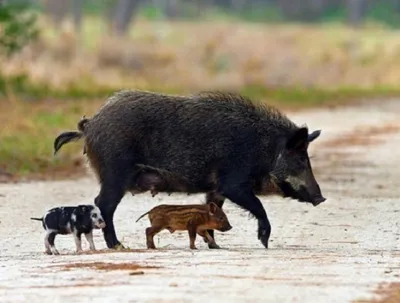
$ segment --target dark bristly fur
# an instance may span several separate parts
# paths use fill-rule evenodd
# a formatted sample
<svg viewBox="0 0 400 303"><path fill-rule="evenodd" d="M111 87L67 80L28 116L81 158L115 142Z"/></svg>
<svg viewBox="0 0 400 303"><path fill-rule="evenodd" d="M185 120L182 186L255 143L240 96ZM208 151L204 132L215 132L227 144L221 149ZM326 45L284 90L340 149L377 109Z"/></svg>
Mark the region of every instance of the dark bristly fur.
<svg viewBox="0 0 400 303"><path fill-rule="evenodd" d="M197 249L195 245L195 239L197 234L203 237L211 248L220 248L215 242L213 238L209 235L208 230L215 229L225 232L232 228L225 213L216 204L212 203L205 205L159 205L139 217L136 221L137 222L146 215L149 215L150 224L152 226L146 229L147 248L151 249L155 249L154 241L153 239L156 234L165 229L169 230L172 233L177 230L187 230L189 234L191 249Z"/></svg>
<svg viewBox="0 0 400 303"><path fill-rule="evenodd" d="M107 246L111 248L121 245L117 238L114 227L113 216L117 206L126 192L139 192L150 190L153 195L157 192L169 192L206 193L206 203L214 202L221 208L226 198L248 211L258 220L258 237L266 248L272 230L267 215L260 201L255 194L277 194L317 205L325 200L313 175L307 151L308 145L320 135L319 130L309 134L307 127L298 127L283 114L276 109L263 103L253 101L240 95L216 92L206 92L188 96L174 96L142 91L120 91L111 96L101 109L90 119L82 118L78 127L79 131L60 134L55 140L55 151L59 150L63 144L79 138L84 138L84 151L87 155L91 167L97 176L101 186L100 193L94 200L101 210L107 225L103 231ZM147 168L141 171L140 164ZM213 230L208 231L213 238Z"/></svg>

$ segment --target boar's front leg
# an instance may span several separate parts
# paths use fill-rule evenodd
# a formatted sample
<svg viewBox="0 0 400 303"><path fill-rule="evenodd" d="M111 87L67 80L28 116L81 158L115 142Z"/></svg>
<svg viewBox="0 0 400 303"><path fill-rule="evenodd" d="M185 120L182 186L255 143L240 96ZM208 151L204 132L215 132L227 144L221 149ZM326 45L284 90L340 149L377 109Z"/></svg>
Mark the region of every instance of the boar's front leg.
<svg viewBox="0 0 400 303"><path fill-rule="evenodd" d="M256 197L253 191L253 188L249 182L241 182L239 178L231 177L221 179L220 187L221 191L220 194L224 196L236 204L248 211L257 218L258 222L258 238L267 249L268 247L268 243L271 232L271 226L269 221L265 210L262 205L261 201Z"/></svg>
<svg viewBox="0 0 400 303"><path fill-rule="evenodd" d="M102 229L104 238L108 248L124 248L117 238L113 221L114 214L118 205L125 194L125 184L127 184L127 176L129 176L127 169L128 165L124 167L120 166L118 167L110 168L106 168L103 170L109 174L100 177L101 183L101 187L99 195L95 199L95 203L99 208L104 219L106 226Z"/></svg>
<svg viewBox="0 0 400 303"><path fill-rule="evenodd" d="M212 202L216 204L218 207L222 208L223 204L224 204L225 198L215 192L208 192L206 195L206 204L208 204ZM207 230L207 232L212 239L214 241L210 242L206 237L203 237L204 242L208 243L209 248L211 249L215 248L219 248L215 241L214 230Z"/></svg>

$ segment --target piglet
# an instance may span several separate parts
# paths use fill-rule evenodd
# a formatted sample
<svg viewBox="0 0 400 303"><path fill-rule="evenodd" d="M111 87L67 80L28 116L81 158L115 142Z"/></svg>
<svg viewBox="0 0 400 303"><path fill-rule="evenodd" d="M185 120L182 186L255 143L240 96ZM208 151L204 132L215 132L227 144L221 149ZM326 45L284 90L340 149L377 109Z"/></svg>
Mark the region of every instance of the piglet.
<svg viewBox="0 0 400 303"><path fill-rule="evenodd" d="M140 216L136 222L137 222L143 217L148 214L151 225L146 230L147 249L155 249L154 241L153 239L156 234L165 229L172 233L177 230L187 230L189 234L191 249L197 249L195 245L196 233L207 240L210 248L220 248L215 242L208 232L207 230L218 230L222 232L228 231L232 228L225 213L214 203L208 203L210 204L177 205L160 205L155 207L148 212Z"/></svg>
<svg viewBox="0 0 400 303"><path fill-rule="evenodd" d="M90 250L95 250L92 233L93 229L100 229L106 226L105 222L98 207L94 205L80 205L76 206L57 207L51 209L41 218L30 218L34 220L42 221L42 225L46 232L45 239L45 252L48 254L58 255L59 253L55 246L55 238L57 234L66 235L72 233L74 237L76 246L76 252L78 253L82 252L81 239L81 235L84 234L90 246Z"/></svg>

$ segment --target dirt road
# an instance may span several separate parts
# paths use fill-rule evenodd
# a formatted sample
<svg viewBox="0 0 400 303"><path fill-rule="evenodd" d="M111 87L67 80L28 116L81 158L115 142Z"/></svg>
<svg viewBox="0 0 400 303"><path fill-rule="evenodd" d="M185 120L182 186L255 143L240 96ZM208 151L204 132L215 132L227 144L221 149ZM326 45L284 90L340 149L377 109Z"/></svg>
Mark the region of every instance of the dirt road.
<svg viewBox="0 0 400 303"><path fill-rule="evenodd" d="M62 256L48 256L43 253L43 230L39 222L29 220L29 216L39 216L49 207L92 202L99 189L93 178L61 182L40 182L0 186L0 302L205 302L209 300L213 302L349 302L374 296L373 292L381 282L400 281L400 118L400 102L393 100L384 103L328 110L316 110L288 115L300 124L307 123L310 129L322 128L322 135L311 147L310 154L315 156L312 161L315 172L327 201L317 207L275 197L262 199L272 224L270 249L264 249L256 237L256 221L228 201L224 207L234 228L226 234L216 232L217 242L225 249L209 250L200 238L197 242L198 251L189 251L187 234L177 232L171 235L165 230L156 239L157 251L146 251L144 229L148 224L147 218L134 223L139 215L159 203L194 203L203 201L203 196L161 195L152 198L149 193L132 197L128 193L117 210L115 218L117 233L124 244L134 251L75 255L73 237L59 236L55 242ZM101 233L98 229L94 237L98 249L106 249ZM89 245L83 241L85 250Z"/></svg>

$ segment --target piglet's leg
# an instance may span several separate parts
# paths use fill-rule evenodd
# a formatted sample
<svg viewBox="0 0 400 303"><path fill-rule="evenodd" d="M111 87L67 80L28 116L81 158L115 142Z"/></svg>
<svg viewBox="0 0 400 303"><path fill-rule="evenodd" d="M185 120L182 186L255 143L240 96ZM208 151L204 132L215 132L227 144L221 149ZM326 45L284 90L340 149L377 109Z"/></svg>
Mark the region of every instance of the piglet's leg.
<svg viewBox="0 0 400 303"><path fill-rule="evenodd" d="M216 204L218 207L222 208L223 205L225 200L225 197L213 191L212 192L208 192L206 195L206 203L208 204L212 202ZM214 246L212 243L211 245L209 241L205 236L204 238L204 242L208 243L209 249L218 248L220 247L218 245ZM207 231L214 241L212 242L216 243L215 242L214 230L212 229L207 230Z"/></svg>
<svg viewBox="0 0 400 303"><path fill-rule="evenodd" d="M76 253L78 253L82 252L81 237L81 233L79 233L76 231L73 232L73 233L76 246Z"/></svg>
<svg viewBox="0 0 400 303"><path fill-rule="evenodd" d="M158 225L154 226L153 226L146 229L146 234L147 248L150 249L154 249L156 248L154 242L154 236L162 230L163 230L163 227L161 226L156 226Z"/></svg>
<svg viewBox="0 0 400 303"><path fill-rule="evenodd" d="M193 225L189 223L188 228L188 232L190 240L190 249L197 249L197 247L195 245L196 236L197 230L196 226L193 226Z"/></svg>
<svg viewBox="0 0 400 303"><path fill-rule="evenodd" d="M45 246L45 253L51 255L52 253L50 246L49 240L49 236L50 234L48 231L45 236L44 242Z"/></svg>
<svg viewBox="0 0 400 303"><path fill-rule="evenodd" d="M49 231L47 237L51 253L55 255L59 255L59 253L57 249L55 247L55 238L57 234L57 233L53 231Z"/></svg>
<svg viewBox="0 0 400 303"><path fill-rule="evenodd" d="M209 234L207 230L198 230L197 233L200 236L207 240L207 241L209 248L214 249L220 249L220 246L217 244L216 243L213 237Z"/></svg>
<svg viewBox="0 0 400 303"><path fill-rule="evenodd" d="M87 241L88 241L90 248L90 250L95 250L95 247L93 239L93 233L91 232L87 233L85 235Z"/></svg>

